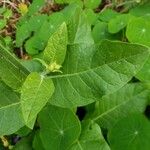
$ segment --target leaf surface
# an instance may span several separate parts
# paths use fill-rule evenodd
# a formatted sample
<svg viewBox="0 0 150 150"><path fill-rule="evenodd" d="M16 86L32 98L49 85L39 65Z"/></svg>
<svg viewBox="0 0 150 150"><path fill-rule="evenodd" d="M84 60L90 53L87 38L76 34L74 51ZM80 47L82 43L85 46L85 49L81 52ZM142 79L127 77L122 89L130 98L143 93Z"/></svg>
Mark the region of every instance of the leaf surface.
<svg viewBox="0 0 150 150"><path fill-rule="evenodd" d="M86 105L100 99L103 96L112 93L116 91L126 84L142 67L149 56L149 52L147 47L140 46L140 45L117 42L103 41L102 43L96 46L90 47L83 49L78 49L77 45L68 49L66 59L63 65L63 69L62 70L64 74L62 75L51 76L54 82L55 87L55 91L52 97L50 102L55 105L63 107L72 107Z"/></svg>
<svg viewBox="0 0 150 150"><path fill-rule="evenodd" d="M114 150L143 150L149 150L150 144L149 140L150 138L149 129L150 131L150 123L148 119L144 116L140 114L133 114L121 120L109 131L109 136L108 134L111 149Z"/></svg>
<svg viewBox="0 0 150 150"><path fill-rule="evenodd" d="M138 84L128 84L116 92L112 94L105 96L98 102L97 103L95 110L95 114L93 118L93 120L97 122L100 126L106 128L110 128L119 120L128 115L132 113L139 112L144 112L146 106L148 102L148 97L149 93L142 84Z"/></svg>
<svg viewBox="0 0 150 150"><path fill-rule="evenodd" d="M36 116L46 104L49 98L50 98L54 91L54 87L53 83L51 79L43 76L37 73L33 72L27 78L22 87L21 92L21 104L23 116L25 121L26 125L30 125L32 124L31 121L34 120L35 120Z"/></svg>
<svg viewBox="0 0 150 150"><path fill-rule="evenodd" d="M80 134L80 124L78 119L75 115L71 110L48 105L40 114L39 116L40 132L40 136L45 150L53 149L54 150L65 150L77 140Z"/></svg>
<svg viewBox="0 0 150 150"><path fill-rule="evenodd" d="M14 89L19 89L22 85L22 84L29 73L29 72L13 55L0 44L0 78L9 86Z"/></svg>
<svg viewBox="0 0 150 150"><path fill-rule="evenodd" d="M66 55L67 46L68 42L67 37L68 37L67 32L67 28L65 23L64 22L50 38L48 41L48 43L44 51L44 60L49 63L51 63L55 62L60 65L63 63Z"/></svg>
<svg viewBox="0 0 150 150"><path fill-rule="evenodd" d="M24 124L22 117L21 107L18 94L12 91L13 90L1 81L0 82L0 136L12 134L13 133L20 129Z"/></svg>
<svg viewBox="0 0 150 150"><path fill-rule="evenodd" d="M97 123L92 123L89 121L84 121L82 124L82 131L80 136L77 142L71 146L70 150L93 150L91 149L98 150L110 150L110 149L103 136L101 132L101 130Z"/></svg>

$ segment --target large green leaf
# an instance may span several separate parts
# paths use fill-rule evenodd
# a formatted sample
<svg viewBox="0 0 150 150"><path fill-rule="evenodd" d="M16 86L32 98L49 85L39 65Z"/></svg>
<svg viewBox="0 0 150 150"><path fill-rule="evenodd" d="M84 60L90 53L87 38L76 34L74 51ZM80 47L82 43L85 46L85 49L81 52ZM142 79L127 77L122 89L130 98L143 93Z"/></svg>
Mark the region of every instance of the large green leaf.
<svg viewBox="0 0 150 150"><path fill-rule="evenodd" d="M43 76L37 73L32 72L29 76L28 76L23 85L21 91L21 103L23 115L26 125L28 125L30 127L29 125L33 119L34 121L36 116L46 104L49 98L53 94L54 90L54 86L52 80L49 78Z"/></svg>
<svg viewBox="0 0 150 150"><path fill-rule="evenodd" d="M78 140L75 144L73 144L69 150L93 150L91 149L96 150L110 150L110 149L103 136L101 132L101 130L99 126L95 123L88 121L84 121L82 124L82 131L80 136Z"/></svg>
<svg viewBox="0 0 150 150"><path fill-rule="evenodd" d="M133 114L123 119L116 123L116 124L109 132L109 136L110 146L112 150L149 150L150 146L150 141L149 143L150 135L149 133L150 129L150 124L149 120L146 119L145 116L144 116L140 114Z"/></svg>
<svg viewBox="0 0 150 150"><path fill-rule="evenodd" d="M111 128L117 121L126 116L132 113L137 112L143 112L148 102L148 96L149 92L140 84L129 84L117 91L117 92L103 97L101 101L97 103L94 116L92 117L94 121L96 121L101 127L106 128Z"/></svg>
<svg viewBox="0 0 150 150"><path fill-rule="evenodd" d="M51 150L49 149L58 150L65 150L77 140L80 134L80 124L78 119L75 115L71 110L48 105L40 114L39 116L40 132L40 136L45 150Z"/></svg>
<svg viewBox="0 0 150 150"><path fill-rule="evenodd" d="M14 89L16 89L20 88L26 77L29 73L29 72L13 55L0 44L0 77L6 84Z"/></svg>
<svg viewBox="0 0 150 150"><path fill-rule="evenodd" d="M140 45L123 43L121 42L117 42L103 41L102 43L96 46L86 48L86 49L76 49L76 45L72 48L68 49L66 59L63 65L63 69L62 70L64 74L60 75L53 76L49 77L53 79L55 87L55 91L51 99L52 104L64 107L72 107L86 105L100 99L104 95L112 93L116 91L126 84L142 67L149 56L149 52L147 47L144 47Z"/></svg>
<svg viewBox="0 0 150 150"><path fill-rule="evenodd" d="M53 63L55 62L60 65L63 63L66 55L67 46L68 42L67 37L68 37L67 32L67 28L65 23L63 23L53 35L52 35L48 41L48 43L44 51L44 60L49 63Z"/></svg>
<svg viewBox="0 0 150 150"><path fill-rule="evenodd" d="M126 34L127 37L130 42L138 43L143 44L149 46L150 46L150 27L149 29L150 25L150 22L142 18L135 18L137 19L132 19L129 23L127 27Z"/></svg>
<svg viewBox="0 0 150 150"><path fill-rule="evenodd" d="M8 86L1 81L0 82L0 136L7 135L11 134L15 132L19 129L24 125L22 117L22 114L20 104L19 98L18 94L17 94L11 90Z"/></svg>

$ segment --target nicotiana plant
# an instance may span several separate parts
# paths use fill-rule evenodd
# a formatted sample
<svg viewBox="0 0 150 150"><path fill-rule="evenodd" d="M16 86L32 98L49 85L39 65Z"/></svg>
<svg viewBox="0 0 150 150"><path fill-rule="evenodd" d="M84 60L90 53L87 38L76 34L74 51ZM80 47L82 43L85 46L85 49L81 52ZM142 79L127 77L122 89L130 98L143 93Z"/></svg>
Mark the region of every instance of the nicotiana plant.
<svg viewBox="0 0 150 150"><path fill-rule="evenodd" d="M7 44L4 38L0 43L0 133L1 141L0 146L3 148L19 150L28 150L32 149L37 150L150 150L150 141L150 121L148 120L147 109L149 108L150 82L150 35L150 20L149 16L150 10L150 3L143 3L137 6L138 1L119 3L112 2L110 8L105 8L98 13L96 8L100 8L102 1L84 0L85 1L77 0L57 0L56 3L63 7L57 12L43 13L45 7L45 1L41 0L34 0L32 4L28 7L23 3L19 5L19 11L22 16L17 23L15 42L17 48L24 49L26 55L28 55L28 59L19 59L12 50L11 46ZM114 11L123 6L128 13ZM0 10L0 14L5 12Z"/></svg>

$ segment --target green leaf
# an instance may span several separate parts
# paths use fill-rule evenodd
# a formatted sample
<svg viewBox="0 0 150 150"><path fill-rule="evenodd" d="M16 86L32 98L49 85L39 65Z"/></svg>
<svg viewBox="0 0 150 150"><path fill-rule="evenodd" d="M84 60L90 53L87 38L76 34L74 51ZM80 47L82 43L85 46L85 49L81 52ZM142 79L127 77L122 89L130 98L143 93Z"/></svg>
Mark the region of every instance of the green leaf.
<svg viewBox="0 0 150 150"><path fill-rule="evenodd" d="M129 23L127 27L126 35L128 39L130 42L143 44L149 46L150 46L150 27L149 29L150 25L150 22L142 18L138 18L136 19L132 19Z"/></svg>
<svg viewBox="0 0 150 150"><path fill-rule="evenodd" d="M120 31L121 30L126 27L129 21L134 18L134 17L129 14L121 14L123 15L119 15L114 18L111 19L108 24L108 31L111 33L116 33Z"/></svg>
<svg viewBox="0 0 150 150"><path fill-rule="evenodd" d="M90 8L93 9L97 7L101 4L101 0L84 0L84 5L86 8Z"/></svg>
<svg viewBox="0 0 150 150"><path fill-rule="evenodd" d="M12 17L13 13L12 15L12 10L10 9L6 9L4 13L3 14L3 15L5 19L10 19L8 18Z"/></svg>
<svg viewBox="0 0 150 150"><path fill-rule="evenodd" d="M21 60L21 64L27 68L30 72L42 72L43 68L41 64L42 63L37 62L39 61L31 60Z"/></svg>
<svg viewBox="0 0 150 150"><path fill-rule="evenodd" d="M150 8L149 10L150 6L150 2L146 3L144 5L140 5L131 9L129 12L131 14L135 16L142 17L140 16L149 15L150 13Z"/></svg>
<svg viewBox="0 0 150 150"><path fill-rule="evenodd" d="M99 19L104 22L108 22L113 18L114 18L119 15L121 15L115 11L111 9L106 9L100 13L99 14Z"/></svg>
<svg viewBox="0 0 150 150"><path fill-rule="evenodd" d="M45 150L43 146L43 144L41 140L39 131L37 132L36 133L34 137L33 144L33 148L36 150Z"/></svg>
<svg viewBox="0 0 150 150"><path fill-rule="evenodd" d="M41 15L33 16L27 19L25 19L22 23L21 21L21 19L19 23L21 24L19 24L17 25L16 38L16 45L19 47L23 44L24 40L28 38L29 36L30 38L31 33L34 32L39 32L39 30L44 23L48 18L48 16L46 15L42 15L44 14Z"/></svg>
<svg viewBox="0 0 150 150"><path fill-rule="evenodd" d="M82 131L80 136L77 142L71 146L70 150L93 150L91 149L96 150L110 150L109 146L108 145L104 139L103 135L102 135L100 127L95 123L93 123L89 121L84 121L82 124Z"/></svg>
<svg viewBox="0 0 150 150"><path fill-rule="evenodd" d="M7 22L5 19L0 19L0 30L4 28L6 26Z"/></svg>
<svg viewBox="0 0 150 150"><path fill-rule="evenodd" d="M43 51L45 47L47 44L48 40L52 35L64 21L65 20L63 14L61 13L52 13L54 14L50 15L48 19L44 21L42 25L38 30L39 31L35 32L34 36L27 41L25 45L25 48L28 53L32 55L37 54L40 52L38 51ZM46 33L45 31L46 28Z"/></svg>
<svg viewBox="0 0 150 150"><path fill-rule="evenodd" d="M86 16L87 16L88 21L90 25L94 25L96 22L98 18L98 15L95 13L94 12L92 9L85 9L84 11Z"/></svg>
<svg viewBox="0 0 150 150"><path fill-rule="evenodd" d="M67 27L65 23L64 22L50 38L48 41L48 43L44 51L44 56L43 58L48 64L56 62L57 64L61 65L64 61L66 54L67 46L68 42L67 37L68 36L67 33Z"/></svg>
<svg viewBox="0 0 150 150"><path fill-rule="evenodd" d="M16 46L18 47L22 46L23 43L25 39L27 39L31 34L32 33L28 30L29 26L28 22L25 22L22 26L18 27L16 33Z"/></svg>
<svg viewBox="0 0 150 150"><path fill-rule="evenodd" d="M108 32L108 24L107 23L98 21L94 27L92 31L92 33L95 43L99 43L101 40L105 39L109 39L114 40L119 39L119 36L117 35L113 35Z"/></svg>
<svg viewBox="0 0 150 150"><path fill-rule="evenodd" d="M30 16L34 14L40 10L45 4L45 1L43 0L33 0L33 1L28 10L28 13L26 13Z"/></svg>
<svg viewBox="0 0 150 150"><path fill-rule="evenodd" d="M23 85L21 91L21 102L23 117L27 126L31 123L32 120L35 120L35 118L37 115L46 104L49 98L50 98L54 91L54 87L53 83L51 79L43 76L37 73L33 72L28 76ZM31 127L30 125L29 127Z"/></svg>
<svg viewBox="0 0 150 150"><path fill-rule="evenodd" d="M150 80L150 56L142 68L137 74L136 76L140 81L149 82Z"/></svg>
<svg viewBox="0 0 150 150"><path fill-rule="evenodd" d="M94 115L92 116L93 120L97 122L101 127L106 128L110 128L119 120L128 115L132 113L139 112L144 112L146 106L148 102L148 98L149 92L142 85L137 83L138 84L128 84L116 92L112 94L105 96L100 100L102 101L97 102Z"/></svg>
<svg viewBox="0 0 150 150"><path fill-rule="evenodd" d="M40 113L39 117L40 131L40 136L45 150L51 150L49 149L58 150L65 150L73 144L78 138L80 134L80 123L78 119L72 111L68 109L65 109L49 105Z"/></svg>
<svg viewBox="0 0 150 150"><path fill-rule="evenodd" d="M116 91L126 84L142 67L149 56L149 52L148 48L140 45L117 42L104 41L100 44L92 47L88 47L84 49L79 49L75 44L73 48L68 49L66 59L63 65L62 70L63 74L49 77L53 79L55 87L55 91L51 99L50 103L58 106L65 107L70 107L81 106L86 105L95 101L101 99L101 97L105 95L110 94Z"/></svg>
<svg viewBox="0 0 150 150"><path fill-rule="evenodd" d="M22 116L19 98L18 94L14 92L5 84L1 81L0 82L0 136L7 135L11 134L15 132L19 129L24 125L23 121Z"/></svg>
<svg viewBox="0 0 150 150"><path fill-rule="evenodd" d="M22 84L24 81L26 77L29 73L29 72L15 57L7 50L0 44L0 77L6 84L14 89L19 89L22 85Z"/></svg>
<svg viewBox="0 0 150 150"><path fill-rule="evenodd" d="M71 19L70 19L67 28L68 26L68 41L69 45L73 50L75 46L77 48L75 49L79 49L81 50L86 48L84 47L92 46L94 43L91 33L91 26L90 26L86 16L84 12L82 12L77 9Z"/></svg>
<svg viewBox="0 0 150 150"><path fill-rule="evenodd" d="M150 144L149 140L150 138L150 133L149 135L150 127L150 123L143 115L139 114L133 114L123 119L118 122L117 123L109 132L109 136L110 146L112 150L149 150Z"/></svg>

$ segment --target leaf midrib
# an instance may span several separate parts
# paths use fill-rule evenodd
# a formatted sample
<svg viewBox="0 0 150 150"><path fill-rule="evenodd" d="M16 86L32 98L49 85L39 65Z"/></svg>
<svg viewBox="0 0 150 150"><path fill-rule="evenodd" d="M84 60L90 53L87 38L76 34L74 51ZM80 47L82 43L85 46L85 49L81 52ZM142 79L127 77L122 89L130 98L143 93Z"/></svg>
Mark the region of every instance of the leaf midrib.
<svg viewBox="0 0 150 150"><path fill-rule="evenodd" d="M99 66L94 68L90 68L87 70L75 73L73 73L61 75L49 76L49 77L53 79L57 78L70 77L82 74L95 70L96 70L106 65L109 65L114 63L114 62L118 62L122 60L130 58L141 55L141 53L138 54L136 54L128 57L124 57L120 59L119 59L116 61L115 60L111 62L104 64L103 64ZM147 58L145 61L145 63L148 58L149 54L148 53ZM146 54L148 51L147 52L145 52L147 51L141 52ZM139 69L140 71L140 68Z"/></svg>
<svg viewBox="0 0 150 150"><path fill-rule="evenodd" d="M145 91L146 90L142 91L136 95L131 98L130 98L126 101L125 101L118 105L112 108L107 111L106 111L103 113L92 119L93 121L97 121L98 120L104 116L108 114L116 109L117 109L123 105L127 103L136 97L145 92Z"/></svg>

